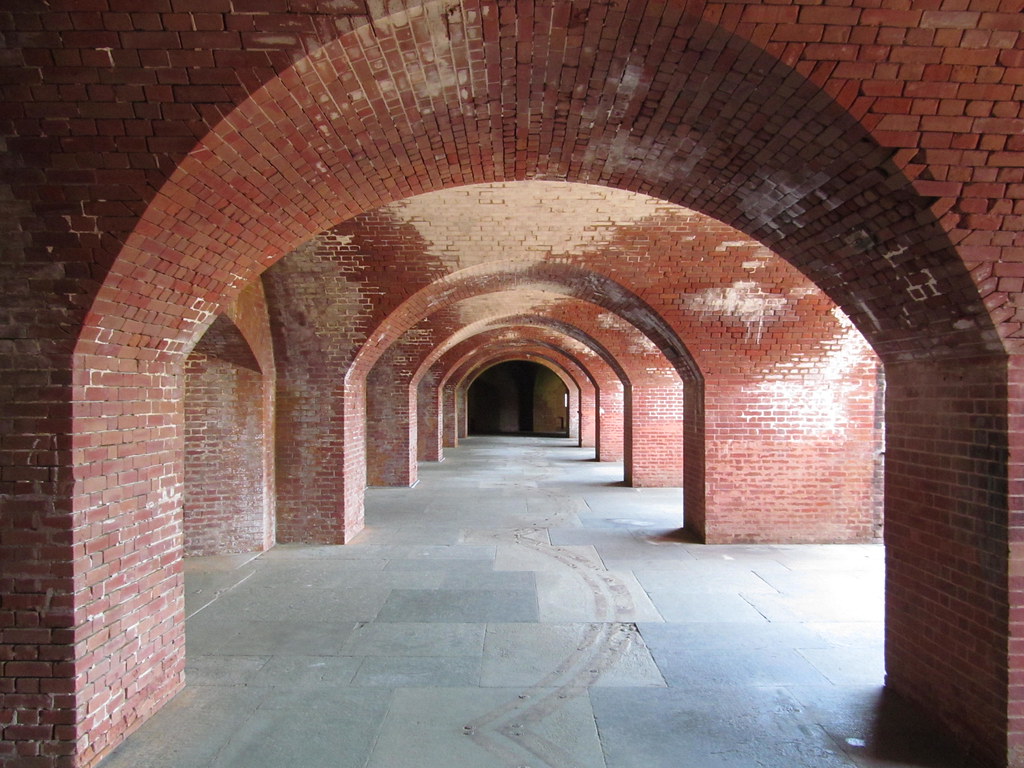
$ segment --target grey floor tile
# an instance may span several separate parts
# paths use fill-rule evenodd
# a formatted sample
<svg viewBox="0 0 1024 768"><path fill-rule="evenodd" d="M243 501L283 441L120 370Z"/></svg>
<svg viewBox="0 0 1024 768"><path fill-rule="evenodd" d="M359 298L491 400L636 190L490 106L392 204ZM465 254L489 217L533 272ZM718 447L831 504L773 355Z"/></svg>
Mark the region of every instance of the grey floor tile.
<svg viewBox="0 0 1024 768"><path fill-rule="evenodd" d="M778 590L756 573L743 566L725 562L712 561L699 563L691 562L672 569L640 568L635 570L636 577L647 592L658 595L662 601L671 600L673 595L730 593L735 594L762 593L777 594Z"/></svg>
<svg viewBox="0 0 1024 768"><path fill-rule="evenodd" d="M459 538L460 528L455 526L441 526L424 523L416 525L406 524L394 525L393 520L389 518L390 525L368 525L360 535L361 540L369 544L396 544L413 545L418 544L450 546L456 544Z"/></svg>
<svg viewBox="0 0 1024 768"><path fill-rule="evenodd" d="M743 597L760 613L769 620L775 622L793 621L798 622L822 621L827 622L881 622L884 618L884 606L879 598L868 594L840 594L825 592L808 592L800 594L745 593Z"/></svg>
<svg viewBox="0 0 1024 768"><path fill-rule="evenodd" d="M585 622L604 621L661 621L662 617L646 594L629 572L616 572L599 569L581 568L577 569L545 570L536 573L541 621L557 623L571 621Z"/></svg>
<svg viewBox="0 0 1024 768"><path fill-rule="evenodd" d="M778 685L797 686L805 685L818 686L830 681L796 649L712 650L677 649L668 652L653 648L651 652L669 687L682 687L690 689L721 687L741 688Z"/></svg>
<svg viewBox="0 0 1024 768"><path fill-rule="evenodd" d="M697 622L693 623L642 623L639 628L648 646L666 654L678 650L701 651L734 651L744 653L761 649L799 649L832 647L833 643L823 637L821 633L806 625L794 623L742 622Z"/></svg>
<svg viewBox="0 0 1024 768"><path fill-rule="evenodd" d="M251 591L235 590L218 601L218 614L239 621L260 621L272 616L278 621L339 623L372 620L385 602L392 590L385 586L368 587L361 589L345 589L323 590L312 587L297 588L285 586L275 586Z"/></svg>
<svg viewBox="0 0 1024 768"><path fill-rule="evenodd" d="M473 559L457 560L453 559L441 560L403 560L391 560L386 567L386 571L399 571L412 572L418 574L424 574L432 572L441 572L445 574L460 572L470 574L479 574L491 572L495 568L492 560ZM430 582L420 582L424 586L428 586Z"/></svg>
<svg viewBox="0 0 1024 768"><path fill-rule="evenodd" d="M631 624L574 624L493 624L488 626L481 675L481 685L489 687L569 686L574 687L612 685L640 687L666 685L635 626Z"/></svg>
<svg viewBox="0 0 1024 768"><path fill-rule="evenodd" d="M244 687L251 684L256 676L269 660L270 655L225 656L227 655L207 656L194 654L187 659L186 672L186 682L189 687Z"/></svg>
<svg viewBox="0 0 1024 768"><path fill-rule="evenodd" d="M235 623L210 653L235 656L287 654L296 655L339 655L347 639L356 626L356 622L308 622L291 620L287 621L247 621Z"/></svg>
<svg viewBox="0 0 1024 768"><path fill-rule="evenodd" d="M831 738L801 717L799 706L783 688L770 687L714 691L675 689L648 690L604 688L591 690L591 697L609 768L679 768L684 765L707 768L853 768L854 763L838 749Z"/></svg>
<svg viewBox="0 0 1024 768"><path fill-rule="evenodd" d="M451 622L538 621L537 595L520 590L393 590L375 618L379 622Z"/></svg>
<svg viewBox="0 0 1024 768"><path fill-rule="evenodd" d="M328 592L340 590L406 588L418 586L422 587L439 585L443 576L428 577L414 574L394 572L386 567L390 561L381 561L381 568L352 568L360 561L341 561L343 568L336 568L334 563L315 569L284 569L277 567L259 574L246 585L246 591L286 591L294 593L310 589ZM428 584L424 580L433 578Z"/></svg>
<svg viewBox="0 0 1024 768"><path fill-rule="evenodd" d="M344 697L336 696L326 699L311 695L302 703L271 696L240 725L218 752L209 768L281 768L285 766L300 766L304 768L361 768L366 763L377 733L387 711L390 692L351 688Z"/></svg>
<svg viewBox="0 0 1024 768"><path fill-rule="evenodd" d="M448 589L518 591L536 592L536 574L526 571L494 571L486 573L476 573L454 572L445 574L438 586L443 589Z"/></svg>
<svg viewBox="0 0 1024 768"><path fill-rule="evenodd" d="M883 685L885 676L884 654L882 646L814 648L801 649L800 654L806 659L831 682L836 685Z"/></svg>
<svg viewBox="0 0 1024 768"><path fill-rule="evenodd" d="M499 545L495 565L496 570L522 570L543 571L585 567L593 569L604 569L604 564L594 548L590 546L574 546L560 547L548 546L532 547L515 544Z"/></svg>
<svg viewBox="0 0 1024 768"><path fill-rule="evenodd" d="M157 713L101 763L103 768L177 768L209 766L226 743L261 704L266 694L266 690L241 687L210 687L189 685Z"/></svg>
<svg viewBox="0 0 1024 768"><path fill-rule="evenodd" d="M572 766L576 768L605 768L593 712L585 692L533 691L527 696L518 689L426 689L397 690L392 705L367 768L395 768L400 765L421 768L496 768L500 766L548 768L555 766Z"/></svg>
<svg viewBox="0 0 1024 768"><path fill-rule="evenodd" d="M343 651L346 655L363 656L432 656L479 657L482 651L486 625L479 623L400 622L381 622L360 625L348 638Z"/></svg>
<svg viewBox="0 0 1024 768"><path fill-rule="evenodd" d="M767 620L757 605L752 605L746 596L733 593L723 593L710 596L697 593L670 593L657 591L650 594L651 600L666 622L686 623L691 622L751 622L757 624L764 624Z"/></svg>
<svg viewBox="0 0 1024 768"><path fill-rule="evenodd" d="M806 622L804 626L818 634L832 645L843 647L864 647L869 646L881 649L884 644L884 625L882 621L864 622Z"/></svg>
<svg viewBox="0 0 1024 768"><path fill-rule="evenodd" d="M308 687L314 689L325 685L336 686L350 684L361 664L362 659L354 656L328 656L281 655L270 657L267 661L249 680L249 685L292 689Z"/></svg>
<svg viewBox="0 0 1024 768"><path fill-rule="evenodd" d="M395 657L374 656L365 658L353 680L354 686L389 688L442 687L479 686L480 672L480 660L478 656L469 658L445 656L401 656Z"/></svg>

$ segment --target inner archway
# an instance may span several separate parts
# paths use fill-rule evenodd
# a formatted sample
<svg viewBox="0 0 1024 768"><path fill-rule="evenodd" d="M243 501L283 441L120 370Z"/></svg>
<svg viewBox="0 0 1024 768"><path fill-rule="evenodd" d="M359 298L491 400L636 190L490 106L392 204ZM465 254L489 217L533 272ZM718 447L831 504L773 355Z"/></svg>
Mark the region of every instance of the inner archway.
<svg viewBox="0 0 1024 768"><path fill-rule="evenodd" d="M181 605L180 558L175 542L181 509L179 398L181 362L195 337L246 283L277 257L343 218L415 192L475 181L548 177L640 190L708 212L775 247L839 302L889 364L890 422L888 510L893 551L893 627L889 641L894 685L921 700L943 702L966 735L997 754L1006 747L1009 603L1008 368L989 318L1008 319L997 302L990 317L962 261L969 252L973 267L1010 240L985 239L985 227L997 231L1002 209L971 206L938 221L950 209L927 195L960 196L959 168L931 175L931 150L916 152L919 133L894 129L921 121L894 98L867 119L857 83L829 75L851 69L814 58L788 35L813 28L779 24L737 31L739 13L626 3L624 13L599 4L534 7L529 1L499 15L497 5L430 4L384 17L346 19L343 25L283 17L321 36L306 55L296 36L254 35L251 42L284 46L277 57L250 50L241 87L164 87L190 124L131 126L152 140L47 140L74 206L45 207L59 184L39 191L40 223L32 265L54 250L72 266L46 270L64 313L47 314L38 336L48 339L37 380L54 384L44 419L18 424L16 478L27 476L29 512L9 525L35 543L37 521L56 519L41 544L16 556L17 581L35 620L44 613L61 634L51 658L76 661L75 701L52 705L91 741L59 748L101 751L180 686L183 640L172 619L150 631L146 610ZM502 43L533 23L570 47L523 46L520 57L504 56ZM98 142L118 156L106 169L134 166L133 174L97 173L84 148ZM147 626L145 660L111 627ZM50 151L29 140L16 148L30 156L29 181ZM343 410L316 414L341 433L359 421ZM412 28L427 23L445 55L429 55ZM995 179L1007 142L980 150ZM588 35L601 56L580 65L578 40ZM407 56L411 77L373 67ZM965 225L982 231L979 237L947 237L966 213ZM957 478L916 493L920 477ZM930 16L917 30L930 40L938 21ZM183 136L167 154L141 148L165 146L169 136ZM121 547L109 563L92 554L109 546ZM114 48L103 64L135 57ZM17 299L32 308L33 283ZM639 28L659 31L636 46ZM54 454L37 467L39 445ZM155 534L134 535L140 520ZM895 153L905 132L911 149ZM37 573L58 574L44 584Z"/></svg>
<svg viewBox="0 0 1024 768"><path fill-rule="evenodd" d="M502 362L481 372L468 388L468 434L513 435L544 435L565 437L569 436L569 392L562 380L546 366L526 360Z"/></svg>

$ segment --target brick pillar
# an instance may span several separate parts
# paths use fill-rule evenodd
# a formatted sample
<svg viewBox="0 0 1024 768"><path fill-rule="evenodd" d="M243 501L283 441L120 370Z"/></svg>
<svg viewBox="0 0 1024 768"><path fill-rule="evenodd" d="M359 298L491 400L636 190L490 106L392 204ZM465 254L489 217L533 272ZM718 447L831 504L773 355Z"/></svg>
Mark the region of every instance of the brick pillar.
<svg viewBox="0 0 1024 768"><path fill-rule="evenodd" d="M436 372L428 372L421 380L416 388L417 400L416 408L417 418L418 460L435 462L443 460L442 407L442 399Z"/></svg>
<svg viewBox="0 0 1024 768"><path fill-rule="evenodd" d="M599 391L596 396L598 408L597 443L597 460L602 461L624 461L624 393L620 383L612 383L611 385Z"/></svg>
<svg viewBox="0 0 1024 768"><path fill-rule="evenodd" d="M982 748L992 765L1023 765L1019 731L1006 732L1020 723L1019 709L1007 698L1020 696L1020 601L1011 612L1011 597L1019 597L1020 573L1007 569L1020 561L1020 524L1010 511L1020 500L1020 481L1006 471L1016 472L1020 459L1011 451L1019 445L1021 432L1007 429L1007 362L1001 358L886 365L886 680L889 687L941 714L951 729ZM1020 364L1014 360L1011 370L1011 402L1021 403L1024 381ZM1008 668L1007 651L1014 667Z"/></svg>
<svg viewBox="0 0 1024 768"><path fill-rule="evenodd" d="M53 633L64 649L44 648L45 659L63 657L65 661L37 691L57 691L77 708L73 718L58 719L57 737L75 740L76 765L89 765L166 702L184 683L184 590L181 541L183 456L182 374L177 362L138 361L131 373L125 373L122 359L81 355L75 376L75 429L71 446L75 476L72 516L65 521L75 554L56 571L75 575L74 593L53 595L54 614L43 626L62 626L67 630Z"/></svg>
<svg viewBox="0 0 1024 768"><path fill-rule="evenodd" d="M568 392L568 437L579 441L580 429L580 389L570 384L567 388Z"/></svg>
<svg viewBox="0 0 1024 768"><path fill-rule="evenodd" d="M408 487L417 483L417 448L416 399L408 366L402 364L386 352L372 369L366 381L366 483L371 486L387 486Z"/></svg>
<svg viewBox="0 0 1024 768"><path fill-rule="evenodd" d="M597 414L596 392L590 382L581 385L580 393L579 422L579 447L596 447L597 424L598 420Z"/></svg>
<svg viewBox="0 0 1024 768"><path fill-rule="evenodd" d="M1024 767L1024 577L1024 481L1024 357L1018 355L1009 360L1008 421L1007 425L1009 454L1008 477L1009 548L1008 579L1009 637L1007 710L1008 714L1007 765L1016 768Z"/></svg>
<svg viewBox="0 0 1024 768"><path fill-rule="evenodd" d="M706 540L705 442L704 380L687 381L684 387L684 528L703 544Z"/></svg>
<svg viewBox="0 0 1024 768"><path fill-rule="evenodd" d="M457 426L457 435L459 439L468 437L468 417L467 404L468 384L464 383L457 388L455 394L455 410Z"/></svg>
<svg viewBox="0 0 1024 768"><path fill-rule="evenodd" d="M629 481L633 487L681 487L684 483L684 395L682 381L648 382L632 387L629 414L630 421L628 454L631 458Z"/></svg>
<svg viewBox="0 0 1024 768"><path fill-rule="evenodd" d="M457 447L459 443L459 416L457 406L457 386L447 381L442 388L442 437L443 447Z"/></svg>

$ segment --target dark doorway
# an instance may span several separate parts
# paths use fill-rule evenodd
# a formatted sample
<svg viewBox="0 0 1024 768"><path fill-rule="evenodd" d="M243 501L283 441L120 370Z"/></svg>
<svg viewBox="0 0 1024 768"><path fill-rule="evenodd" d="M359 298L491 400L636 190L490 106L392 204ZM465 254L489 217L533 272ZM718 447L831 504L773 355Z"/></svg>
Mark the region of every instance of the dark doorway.
<svg viewBox="0 0 1024 768"><path fill-rule="evenodd" d="M470 387L468 395L469 434L521 434L568 436L568 390L558 375L542 365L527 361L510 361L495 365L483 372Z"/></svg>

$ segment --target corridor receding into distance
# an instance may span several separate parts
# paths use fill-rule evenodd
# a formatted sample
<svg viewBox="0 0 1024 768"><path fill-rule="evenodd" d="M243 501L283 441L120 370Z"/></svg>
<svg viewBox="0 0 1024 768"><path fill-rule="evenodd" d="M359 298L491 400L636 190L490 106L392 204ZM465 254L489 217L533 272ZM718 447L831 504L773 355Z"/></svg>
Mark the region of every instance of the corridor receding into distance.
<svg viewBox="0 0 1024 768"><path fill-rule="evenodd" d="M0 768L317 768L946 768L973 760L985 768L1024 766L1024 0L15 0L0 13Z"/></svg>
<svg viewBox="0 0 1024 768"><path fill-rule="evenodd" d="M417 487L368 489L365 530L348 546L280 545L264 553L191 558L185 565L189 686L103 762L104 768L278 768L287 764L304 768L493 768L519 765L534 768L829 768L968 765L927 720L882 688L883 554L881 545L697 545L680 534L681 488L625 488L619 463L601 463L570 439L477 436L448 451L444 462L422 465Z"/></svg>

